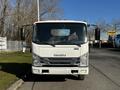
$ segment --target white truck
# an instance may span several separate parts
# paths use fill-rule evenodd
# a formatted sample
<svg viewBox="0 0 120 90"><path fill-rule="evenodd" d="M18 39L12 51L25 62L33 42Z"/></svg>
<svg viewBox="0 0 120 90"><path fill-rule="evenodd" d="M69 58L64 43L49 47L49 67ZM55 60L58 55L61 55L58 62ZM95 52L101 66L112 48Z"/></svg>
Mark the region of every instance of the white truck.
<svg viewBox="0 0 120 90"><path fill-rule="evenodd" d="M51 21L39 21L34 23L34 27L32 41L32 56L33 60L32 65L32 72L33 74L46 75L77 75L79 80L84 80L84 76L88 74L89 72L89 49L87 37L87 23L82 21L64 20L55 20Z"/></svg>

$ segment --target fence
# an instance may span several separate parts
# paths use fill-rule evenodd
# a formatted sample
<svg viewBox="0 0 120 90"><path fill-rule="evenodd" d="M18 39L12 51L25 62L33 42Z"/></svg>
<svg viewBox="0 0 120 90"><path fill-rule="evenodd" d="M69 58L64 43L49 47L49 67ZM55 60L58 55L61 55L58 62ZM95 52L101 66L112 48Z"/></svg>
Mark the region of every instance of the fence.
<svg viewBox="0 0 120 90"><path fill-rule="evenodd" d="M0 37L0 50L6 50L7 48L7 38L5 37Z"/></svg>
<svg viewBox="0 0 120 90"><path fill-rule="evenodd" d="M21 51L22 49L23 44L22 41L7 41L7 51Z"/></svg>
<svg viewBox="0 0 120 90"><path fill-rule="evenodd" d="M26 49L29 50L30 50L30 46L29 48L25 41L24 42L22 41L10 41L12 40L7 41L7 37L0 37L0 51L22 51L24 46L25 51Z"/></svg>

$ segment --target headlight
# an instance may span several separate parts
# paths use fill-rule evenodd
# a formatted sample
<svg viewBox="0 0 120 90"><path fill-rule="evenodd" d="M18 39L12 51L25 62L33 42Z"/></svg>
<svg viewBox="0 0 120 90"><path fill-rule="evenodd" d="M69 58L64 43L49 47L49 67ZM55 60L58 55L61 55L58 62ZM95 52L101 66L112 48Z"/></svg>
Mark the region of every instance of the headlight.
<svg viewBox="0 0 120 90"><path fill-rule="evenodd" d="M34 60L33 58L33 66L42 66L42 65L39 60Z"/></svg>
<svg viewBox="0 0 120 90"><path fill-rule="evenodd" d="M84 54L84 55L80 57L80 66L88 66L88 59L89 61L88 57L89 59L89 54L87 53L88 54Z"/></svg>
<svg viewBox="0 0 120 90"><path fill-rule="evenodd" d="M33 66L42 66L43 64L42 65L42 60L38 55L34 54L33 55L33 64L32 62Z"/></svg>

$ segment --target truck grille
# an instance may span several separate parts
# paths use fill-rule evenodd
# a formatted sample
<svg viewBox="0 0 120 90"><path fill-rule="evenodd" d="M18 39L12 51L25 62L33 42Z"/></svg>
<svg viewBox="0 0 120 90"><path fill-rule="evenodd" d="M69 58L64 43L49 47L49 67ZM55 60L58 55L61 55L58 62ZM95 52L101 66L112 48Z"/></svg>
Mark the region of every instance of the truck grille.
<svg viewBox="0 0 120 90"><path fill-rule="evenodd" d="M79 61L79 58L48 58L48 61L49 65L73 65Z"/></svg>

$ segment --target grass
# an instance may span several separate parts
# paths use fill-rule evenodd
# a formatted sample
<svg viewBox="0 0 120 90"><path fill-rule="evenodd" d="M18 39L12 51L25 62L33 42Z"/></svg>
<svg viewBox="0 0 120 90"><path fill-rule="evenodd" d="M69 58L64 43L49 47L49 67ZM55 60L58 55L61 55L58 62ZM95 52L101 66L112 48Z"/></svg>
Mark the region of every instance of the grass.
<svg viewBox="0 0 120 90"><path fill-rule="evenodd" d="M11 53L11 52L6 53L5 51L4 53L0 53L0 90L6 90L6 88L7 88L13 83L20 78L22 78L23 75L30 70L31 61L32 59L31 60L31 55L30 53L14 52Z"/></svg>

